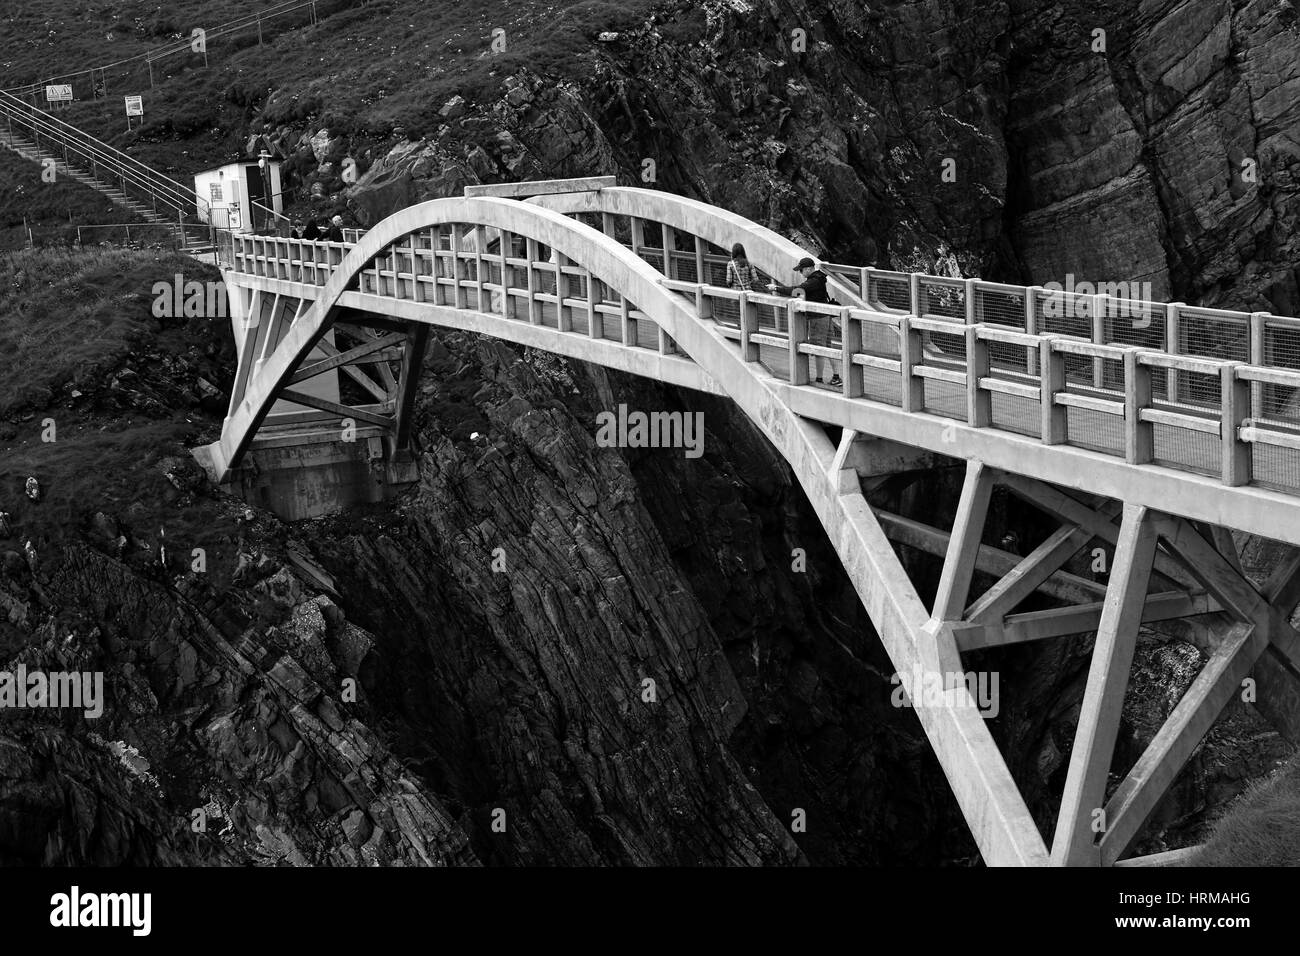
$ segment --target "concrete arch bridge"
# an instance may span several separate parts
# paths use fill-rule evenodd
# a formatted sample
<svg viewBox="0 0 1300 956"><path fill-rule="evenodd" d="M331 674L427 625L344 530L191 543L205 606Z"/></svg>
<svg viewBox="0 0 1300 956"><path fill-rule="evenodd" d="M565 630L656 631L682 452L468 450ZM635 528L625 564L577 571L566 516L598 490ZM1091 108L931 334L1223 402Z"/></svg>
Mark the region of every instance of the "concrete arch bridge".
<svg viewBox="0 0 1300 956"><path fill-rule="evenodd" d="M1300 550L1258 587L1243 574L1233 531L1300 546L1300 320L1169 303L1124 303L1108 297L826 263L837 306L725 288L725 249L741 240L758 269L785 282L804 250L751 221L703 203L602 178L483 187L401 210L349 244L235 236L224 261L240 361L221 440L195 452L212 477L292 518L383 495L415 479L409 416L431 326L472 331L733 400L786 458L822 523L898 671L948 689L913 704L986 863L997 865L1166 865L1183 854L1126 859L1144 824L1206 731L1250 675L1258 682L1258 707L1294 740L1300 720L1300 638L1289 621L1300 597ZM1093 631L1097 635L1057 821L1039 829L962 674L963 654ZM1111 768L1128 675L1141 625L1196 640L1208 659L1149 746L1131 767ZM952 528L937 528L872 508L866 496L892 475L964 465L965 479ZM998 483L1060 523L1023 557L981 543L990 494ZM897 542L944 558L937 596L924 601L893 549ZM1115 553L1105 580L1079 578L1061 569L1076 553L1100 543ZM808 342L808 320L827 313L840 333L832 347ZM834 389L810 380L811 359L834 361L844 384ZM1061 605L1048 610L1020 611L1024 599L1041 590ZM997 577L991 588L971 593L976 569ZM343 402L341 375L367 400Z"/></svg>

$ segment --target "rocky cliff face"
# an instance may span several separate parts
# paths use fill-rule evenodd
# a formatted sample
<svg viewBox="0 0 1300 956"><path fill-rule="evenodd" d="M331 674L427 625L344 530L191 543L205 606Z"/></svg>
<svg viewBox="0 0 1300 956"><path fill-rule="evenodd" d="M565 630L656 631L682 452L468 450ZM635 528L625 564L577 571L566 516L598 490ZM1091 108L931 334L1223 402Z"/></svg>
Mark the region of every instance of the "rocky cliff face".
<svg viewBox="0 0 1300 956"><path fill-rule="evenodd" d="M465 180L622 172L638 183L652 160L656 186L701 197L770 225L835 260L1043 283L1066 279L1150 282L1154 297L1288 313L1299 311L1294 242L1300 160L1293 142L1300 117L1300 24L1292 0L1237 3L1166 0L1153 4L1102 3L1077 9L1047 1L857 4L710 1L664 5L653 24L607 38L590 78L558 86L525 72L505 79L500 101L443 109L445 124L423 145L402 145L379 162L354 192L367 220L390 211L394 201L450 194Z"/></svg>
<svg viewBox="0 0 1300 956"><path fill-rule="evenodd" d="M1098 5L1074 12L1053 3L881 5L865 9L813 2L775 5L761 2L668 5L648 28L605 38L608 51L587 81L558 90L525 73L507 79L502 100L440 130L439 141L454 143L467 124L485 125L516 146L508 156L495 156L491 142L465 149L478 160L465 175L490 179L622 172L630 182L645 182L706 199L772 226L831 259L1034 282L1076 280L1145 282L1152 297L1293 314L1298 307L1291 225L1296 215L1296 92L1300 87L1296 13L1291 3ZM1052 792L1059 790L1087 660L1087 643L1064 642L1002 662L1025 686L997 729L1040 821L1050 829ZM1200 826L1195 815L1283 756L1288 748L1244 710L1226 721L1222 744L1203 749L1160 819L1188 837ZM1147 691L1131 700L1120 763L1136 757L1195 672L1197 655L1188 646L1155 640L1141 652L1136 679ZM441 194L441 183L427 179L415 189L421 199ZM941 482L918 500L942 500L954 491ZM942 527L945 508L931 506L920 513ZM380 167L401 168L395 156Z"/></svg>
<svg viewBox="0 0 1300 956"><path fill-rule="evenodd" d="M704 404L704 457L688 461L679 450L597 448L595 412L625 402L636 408L679 408L680 397L651 385L460 334L435 339L419 406L422 484L399 505L286 527L183 476L178 504L214 531L206 569L196 574L181 531L171 532L163 555L140 503L102 510L45 542L39 567L6 566L0 578L8 667L104 673L104 715L91 720L67 711L7 711L0 732L0 845L10 863L880 863L969 858L973 848L911 714L891 706L890 666L809 509L762 437L723 401ZM180 372L161 404L179 406L192 383ZM123 477L150 493L157 461ZM35 503L14 518L20 535L41 519ZM107 387L88 396L99 408L115 399ZM219 420L192 409L206 431ZM41 473L53 493L59 477Z"/></svg>
<svg viewBox="0 0 1300 956"><path fill-rule="evenodd" d="M600 449L594 442L596 412L624 402L635 408L675 408L678 397L638 382L498 344L452 335L434 347L421 401L425 430L421 489L394 514L343 518L312 528L310 539L342 594L348 615L377 636L364 686L377 721L400 730L398 747L460 808L481 859L492 862L683 863L900 862L910 853L939 850L937 827L953 828L952 806L932 789L938 782L910 717L889 706L888 667L822 533L763 438L723 402L704 404L705 455L691 462L671 449ZM888 796L894 773L919 784L902 803ZM506 837L494 836L487 821L498 806L511 823ZM801 809L813 824L792 836L793 814ZM478 414L467 421L454 408L468 399Z"/></svg>
<svg viewBox="0 0 1300 956"><path fill-rule="evenodd" d="M177 558L160 568L141 494L158 486L158 461L146 455L42 541L42 564L6 561L0 571L0 634L7 659L54 669L105 669L108 704L99 721L32 710L0 724L0 850L9 862L630 863L967 863L974 848L912 715L890 705L892 670L807 505L763 439L725 404L461 335L435 337L419 407L422 484L398 505L289 527L169 473L168 500L213 537L211 568L198 575ZM605 52L588 78L557 84L524 71L505 79L498 101L446 103L429 135L347 143L313 129L280 131L302 147L297 183L336 191L344 157L362 156L362 180L346 194L362 223L476 181L617 172L638 183L652 160L656 185L705 198L769 224L832 259L1037 281L1142 279L1172 297L1294 312L1296 15L1291 3L1094 5L1081 14L1047 2L847 5L716 1L667 4L649 27L600 40ZM1087 641L1061 642L1000 657L1005 699L995 730L1040 822L1049 829L1086 667ZM1194 840L1210 812L1285 749L1245 711L1217 730L1161 813L1151 850ZM115 442L153 446L166 409L187 408L190 442L210 441L221 412L199 407L195 368L168 365L182 396L142 368L95 393L91 423L113 422ZM632 408L704 411L706 455L596 448L594 413L626 401ZM1185 645L1152 641L1140 653L1123 754L1137 752L1196 667ZM887 488L884 504L942 527L951 515L953 483L944 476L906 492ZM997 524L1032 539L1034 519L1001 505ZM36 397L13 421L35 422L55 396ZM933 577L933 562L908 553L918 578Z"/></svg>
<svg viewBox="0 0 1300 956"><path fill-rule="evenodd" d="M207 568L197 574L178 530L162 555L143 504L88 500L86 522L45 543L38 569L5 566L0 583L7 668L104 672L104 716L88 720L68 711L7 711L0 729L0 845L10 863L409 864L615 863L880 864L972 862L975 849L911 712L893 706L892 667L803 497L761 436L724 401L683 397L648 383L459 333L435 337L417 411L422 483L398 504L290 526L214 493L165 458L122 476L148 499L162 470L180 508L212 531ZM1000 671L1002 712L994 726L1035 812L1048 828L1087 664L1086 642L1056 642L984 662ZM1162 817L1152 848L1189 841L1212 810L1281 753L1275 739L1243 712L1216 733ZM595 414L618 404L704 414L704 456L688 460L680 450L599 448ZM1127 714L1124 753L1143 745L1195 671L1194 651L1152 643L1138 657L1139 693ZM929 487L882 493L885 506L944 524L952 486L939 476ZM175 373L158 407L183 405L194 369ZM995 524L1029 536L1032 521L1005 510ZM908 554L919 581L933 580L934 562ZM39 503L16 516L19 532L38 520ZM90 393L97 408L118 400L108 386ZM206 433L220 418L191 409ZM130 406L150 426L145 397Z"/></svg>

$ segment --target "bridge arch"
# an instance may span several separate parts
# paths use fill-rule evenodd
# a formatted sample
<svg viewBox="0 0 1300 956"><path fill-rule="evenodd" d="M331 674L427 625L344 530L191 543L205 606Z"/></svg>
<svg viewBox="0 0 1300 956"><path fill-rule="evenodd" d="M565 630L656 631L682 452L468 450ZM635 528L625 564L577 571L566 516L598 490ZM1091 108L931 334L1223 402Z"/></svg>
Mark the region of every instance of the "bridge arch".
<svg viewBox="0 0 1300 956"><path fill-rule="evenodd" d="M900 673L936 673L957 657L951 631L934 632L927 627L929 616L856 482L845 481L845 472L853 470L845 452L855 437L850 431L838 451L820 424L797 415L714 326L698 317L690 300L666 287L661 273L615 239L563 213L536 203L484 197L434 200L404 209L371 229L346 255L315 293L313 305L297 317L259 369L247 375L243 393L235 396L220 441L204 450L206 468L222 479L238 464L267 413L346 303L357 301L361 275L382 255L419 231L442 226L488 227L553 250L631 302L669 336L703 373L696 382L733 399L787 460L817 513ZM987 863L1029 865L1047 863L1046 847L980 714L970 701L953 700L916 709L923 727L943 763L951 785ZM388 301L389 315L409 315L412 320L492 334L480 321L484 313L437 302L398 298ZM753 244L760 261L776 269L801 249L773 239ZM684 215L690 204L678 204L676 214L665 204L662 213L687 230L695 220ZM721 237L728 217L716 217L708 226L708 235ZM618 367L593 348L590 360ZM575 335L558 330L546 330L552 341ZM627 369L650 375L647 366ZM737 218L735 228L752 228Z"/></svg>
<svg viewBox="0 0 1300 956"><path fill-rule="evenodd" d="M743 240L759 268L777 275L804 254L796 245L734 214L660 192L610 187L522 200L482 196L432 201L395 213L351 247L268 238L238 237L231 282L235 317L266 313L243 294L274 294L270 329L253 338L247 321L231 408L220 441L195 454L216 479L231 474L279 398L379 423L399 445L429 325L472 331L732 398L792 467L901 676L916 686L949 686L949 676L963 673L960 653L1088 632L1098 635L1050 855L970 692L961 686L914 707L987 864L1110 864L1120 858L1249 668L1270 665L1284 682L1300 673L1300 636L1288 621L1300 595L1300 555L1260 588L1245 579L1228 528L1300 543L1300 497L1270 487L1269 458L1250 463L1251 444L1292 442L1267 422L1247 424L1254 387L1265 382L1300 387L1300 373L1005 327L978 311L1011 295L1024 316L1042 291L948 278L911 276L911 309L889 313L848 305L838 309L723 289L677 276L672 251L680 233L694 237L695 280L703 279L704 248ZM1149 623L1201 634L1208 661L1158 734L1107 802L1107 780L1137 631ZM966 460L966 477L951 534L871 509L863 484L955 460ZM393 419L293 391L296 381L400 351L402 381L387 366L387 390L370 381ZM994 483L1060 521L1061 527L1022 559L980 542ZM1190 410L1153 398L1154 368L1209 378L1222 402ZM890 536L945 559L933 608L928 612L892 547ZM389 334L306 361L328 332L360 312ZM1096 540L1114 548L1113 569L1103 584L1062 572L1068 560ZM1213 434L1223 454L1158 460L1161 439ZM807 313L837 312L846 330L839 350L807 341ZM842 391L808 388L807 356L838 357L845 373ZM1020 602L1039 589L1076 606L1018 613ZM1118 452L1088 446L1102 434L1086 426L1100 416L1117 427ZM1000 579L967 607L976 568ZM637 247L647 222L662 226L662 245ZM929 333L959 347L936 357L925 350ZM784 356L779 368L764 367L759 348L774 348ZM729 302L741 320L718 322L717 302ZM903 350L865 346L868 329ZM1104 809L1108 828L1100 837L1092 829L1097 810ZM861 289L868 294L880 278L862 269ZM631 243L621 241L618 218L630 219ZM839 447L830 443L826 424L842 429ZM1117 366L1123 387L1106 389ZM580 220L599 214L600 230ZM1024 363L1027 348L1042 364ZM1148 595L1150 580L1167 589Z"/></svg>
<svg viewBox="0 0 1300 956"><path fill-rule="evenodd" d="M661 191L632 187L616 187L597 190L541 195L530 198L528 202L569 215L594 214L637 217L663 224L697 238L728 252L734 242L743 242L750 261L766 274L788 283L796 262L805 257L817 259L813 254L776 232L740 215L695 199ZM865 299L838 276L833 274L828 278L836 299L847 306L867 307Z"/></svg>

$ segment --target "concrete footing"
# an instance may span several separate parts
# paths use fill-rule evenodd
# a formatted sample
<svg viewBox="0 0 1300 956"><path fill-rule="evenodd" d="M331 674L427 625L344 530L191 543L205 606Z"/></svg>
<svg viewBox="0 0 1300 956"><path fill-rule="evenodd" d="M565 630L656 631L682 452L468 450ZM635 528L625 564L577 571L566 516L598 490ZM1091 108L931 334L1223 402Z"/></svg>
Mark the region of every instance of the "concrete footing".
<svg viewBox="0 0 1300 956"><path fill-rule="evenodd" d="M388 500L419 481L418 466L409 451L389 456L382 435L359 433L354 441L339 441L337 429L330 431L328 441L313 433L274 436L268 441L255 443L221 489L291 522L341 512L349 508Z"/></svg>

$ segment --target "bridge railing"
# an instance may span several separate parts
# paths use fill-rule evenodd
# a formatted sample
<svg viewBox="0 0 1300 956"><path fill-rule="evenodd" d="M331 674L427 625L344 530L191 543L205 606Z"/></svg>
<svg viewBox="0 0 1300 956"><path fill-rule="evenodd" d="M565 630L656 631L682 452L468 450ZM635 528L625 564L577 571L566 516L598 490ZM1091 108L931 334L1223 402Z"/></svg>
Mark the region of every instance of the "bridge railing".
<svg viewBox="0 0 1300 956"><path fill-rule="evenodd" d="M696 301L701 316L718 322L724 335L739 342L744 357L794 385L810 387L809 358L831 359L842 376L844 396L1036 438L1046 444L1065 444L1143 464L1213 475L1230 485L1254 484L1300 494L1300 419L1295 410L1300 391L1300 371L1245 363L1237 358L1178 354L1122 342L1105 342L1054 332L1027 332L1004 323L959 321L958 310L966 310L971 286L958 290L957 279L933 284L924 292L928 315L921 316L830 305L665 279L665 286ZM1289 355L1300 347L1300 320L1256 317L1256 338L1272 336ZM813 315L828 315L838 333L829 347L808 342L807 321ZM787 312L784 333L760 324L759 308ZM1239 315L1196 310L1214 321L1239 324ZM733 303L739 321L718 318L723 303ZM1217 339L1206 348L1222 348Z"/></svg>
<svg viewBox="0 0 1300 956"><path fill-rule="evenodd" d="M684 295L752 360L793 385L810 387L809 360L828 359L842 375L844 395L1092 451L1143 464L1217 476L1229 485L1251 483L1300 494L1300 369L1278 366L1300 358L1300 320L1172 304L1148 303L963 279L858 269L856 289L866 289L873 308L864 309L672 278L662 280L668 288ZM358 276L359 291L485 311L563 331L608 338L636 347L676 352L670 338L618 294L557 253L529 239L464 224L420 230L380 253ZM231 241L231 264L235 271L321 287L342 262L351 244L236 235ZM669 240L658 246L640 245L642 258L668 255L671 270L716 275L726 258L692 252L691 267L671 265L677 257ZM809 319L828 318L833 332L828 345L809 335ZM898 298L905 278L911 312L882 305ZM1171 339L1191 355L1165 349Z"/></svg>
<svg viewBox="0 0 1300 956"><path fill-rule="evenodd" d="M1162 303L1101 293L1083 294L1069 290L1018 286L973 279L931 276L836 263L821 263L819 268L843 281L873 308L886 312L1000 325L1029 332L1055 333L1090 339L1097 344L1122 343L1177 354L1197 355L1300 369L1300 322L1263 313L1218 309L1182 303ZM1165 378L1176 399L1181 377L1175 368ZM1026 353L1026 366L1032 371L1036 357ZM1087 365L1082 356L1071 367Z"/></svg>
<svg viewBox="0 0 1300 956"><path fill-rule="evenodd" d="M350 248L351 244L318 240L305 240L274 236L259 236L248 234L230 234L221 251L220 258L223 266L241 273L324 287L332 273L342 262Z"/></svg>

